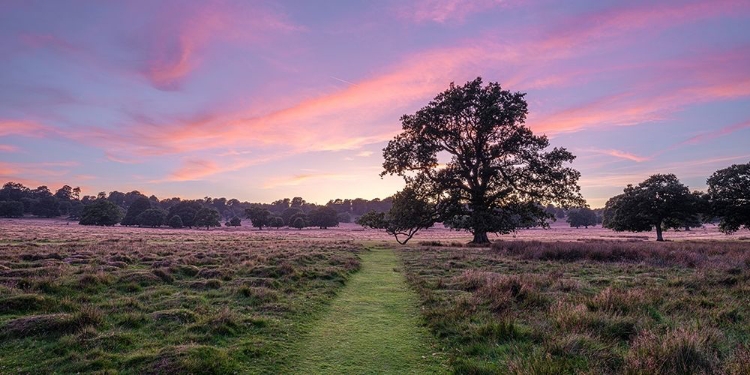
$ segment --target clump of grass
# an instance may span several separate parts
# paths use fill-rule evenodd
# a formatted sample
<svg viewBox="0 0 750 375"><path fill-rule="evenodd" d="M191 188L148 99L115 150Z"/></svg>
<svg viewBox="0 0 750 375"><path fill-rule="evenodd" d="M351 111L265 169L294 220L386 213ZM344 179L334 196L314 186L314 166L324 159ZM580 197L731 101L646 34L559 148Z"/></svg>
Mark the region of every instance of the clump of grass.
<svg viewBox="0 0 750 375"><path fill-rule="evenodd" d="M263 287L242 286L238 289L238 293L242 296L248 299L250 305L261 305L265 303L272 302L276 302L279 298L279 293L274 290L269 288Z"/></svg>
<svg viewBox="0 0 750 375"><path fill-rule="evenodd" d="M141 271L137 271L124 274L119 278L118 282L122 284L129 284L133 283L143 287L157 284L161 283L161 279L157 276L150 272Z"/></svg>
<svg viewBox="0 0 750 375"><path fill-rule="evenodd" d="M152 273L158 277L164 282L166 283L170 283L174 282L174 277L169 273L168 269L161 268L157 268L152 270Z"/></svg>
<svg viewBox="0 0 750 375"><path fill-rule="evenodd" d="M606 287L586 302L587 307L593 311L603 311L613 313L627 313L642 307L644 304L645 297L643 292L639 290L624 290L614 289L610 287Z"/></svg>
<svg viewBox="0 0 750 375"><path fill-rule="evenodd" d="M55 300L38 294L19 294L0 298L0 314L14 314L53 309L57 304Z"/></svg>
<svg viewBox="0 0 750 375"><path fill-rule="evenodd" d="M435 246L437 247L444 246L442 242L440 241L435 240L432 240L428 241L421 241L417 243L421 246Z"/></svg>
<svg viewBox="0 0 750 375"><path fill-rule="evenodd" d="M222 284L221 280L215 279L209 279L207 280L202 280L191 282L189 285L191 289L200 290L217 289L221 288Z"/></svg>
<svg viewBox="0 0 750 375"><path fill-rule="evenodd" d="M191 311L186 309L181 308L179 309L173 309L167 310L157 311L151 314L152 319L156 321L165 322L167 321L171 322L182 323L180 324L196 322L197 318L195 313Z"/></svg>
<svg viewBox="0 0 750 375"><path fill-rule="evenodd" d="M196 345L183 345L181 346L168 346L159 351L145 368L140 372L146 374L227 374L236 372L236 365L231 359L225 350L210 346Z"/></svg>
<svg viewBox="0 0 750 375"><path fill-rule="evenodd" d="M639 374L683 374L716 373L719 368L719 351L720 333L711 329L698 329L676 328L661 336L651 331L643 331L634 340L626 358L625 366L628 373Z"/></svg>
<svg viewBox="0 0 750 375"><path fill-rule="evenodd" d="M83 306L80 311L74 314L63 313L27 316L14 319L7 322L0 330L3 336L14 337L23 337L31 335L56 335L73 332L76 330L89 326L98 326L102 324L103 320L103 315L101 311L92 306Z"/></svg>

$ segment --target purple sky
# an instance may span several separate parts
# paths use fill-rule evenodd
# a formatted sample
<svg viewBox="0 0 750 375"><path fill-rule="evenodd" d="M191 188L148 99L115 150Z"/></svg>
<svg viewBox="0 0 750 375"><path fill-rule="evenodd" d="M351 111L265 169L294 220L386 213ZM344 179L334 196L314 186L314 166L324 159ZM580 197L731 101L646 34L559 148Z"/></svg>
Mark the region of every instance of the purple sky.
<svg viewBox="0 0 750 375"><path fill-rule="evenodd" d="M400 130L399 116L421 108L452 81L461 84L478 76L511 90L529 93L529 127L579 156L573 165L582 173L582 192L592 207L599 207L629 183L637 183L654 173L674 173L692 189L705 189L705 179L715 170L750 160L750 1L495 1L491 0L343 1L7 1L0 2L0 183L15 181L34 187L44 184L55 190L66 183L83 188L85 194L116 190L190 198L223 196L258 202L296 196L321 204L331 198L388 197L404 185L398 177L380 178L383 146Z"/></svg>

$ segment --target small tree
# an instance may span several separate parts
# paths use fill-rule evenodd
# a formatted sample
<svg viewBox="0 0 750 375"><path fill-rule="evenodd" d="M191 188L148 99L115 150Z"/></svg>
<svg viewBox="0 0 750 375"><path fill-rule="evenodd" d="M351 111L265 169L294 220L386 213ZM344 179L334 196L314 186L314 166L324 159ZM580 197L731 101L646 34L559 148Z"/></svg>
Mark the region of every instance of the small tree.
<svg viewBox="0 0 750 375"><path fill-rule="evenodd" d="M155 209L151 208L144 211L136 217L136 221L138 225L143 226L150 227L154 228L163 225L166 221L167 212L163 210L159 209Z"/></svg>
<svg viewBox="0 0 750 375"><path fill-rule="evenodd" d="M384 229L388 233L394 236L399 244L405 244L420 230L432 227L439 216L433 204L423 197L419 196L416 190L408 187L394 195L392 208L386 213L371 211L359 218L356 222L362 226L377 229Z"/></svg>
<svg viewBox="0 0 750 375"><path fill-rule="evenodd" d="M84 225L113 226L119 222L123 216L121 209L115 204L105 199L97 199L92 203L84 207L79 224Z"/></svg>
<svg viewBox="0 0 750 375"><path fill-rule="evenodd" d="M182 220L179 215L175 215L170 219L169 220L168 224L171 228L180 229L178 228L183 228L183 224Z"/></svg>
<svg viewBox="0 0 750 375"><path fill-rule="evenodd" d="M138 221L137 217L147 210L152 208L150 200L146 196L141 196L134 201L128 208L124 218L122 218L121 225L126 226L143 225Z"/></svg>
<svg viewBox="0 0 750 375"><path fill-rule="evenodd" d="M250 219L253 226L262 230L263 227L271 225L270 221L271 215L272 215L270 211L259 206L254 206L245 210L246 216Z"/></svg>
<svg viewBox="0 0 750 375"><path fill-rule="evenodd" d="M291 226L300 230L305 227L305 221L303 217L298 216L294 218L294 219Z"/></svg>
<svg viewBox="0 0 750 375"><path fill-rule="evenodd" d="M276 227L274 228L278 229L284 226L285 223L284 222L283 218L282 218L278 216L275 216L270 218L270 225L268 226Z"/></svg>
<svg viewBox="0 0 750 375"><path fill-rule="evenodd" d="M711 177L707 180L708 188L707 198L708 198L710 216L720 218L719 227L722 232L729 234L737 231L743 227L750 230L750 162L746 164L736 164L726 168L714 172Z"/></svg>
<svg viewBox="0 0 750 375"><path fill-rule="evenodd" d="M219 211L217 209L210 207L203 207L195 213L195 226L199 228L206 227L206 231L212 227L221 227L221 215L219 215Z"/></svg>
<svg viewBox="0 0 750 375"><path fill-rule="evenodd" d="M292 215L293 216L297 214L304 214L304 211L300 208L295 207L293 208L288 208L283 211L281 215L285 223L293 223L292 219Z"/></svg>
<svg viewBox="0 0 750 375"><path fill-rule="evenodd" d="M241 226L241 218L234 216L225 224L227 224L226 226L238 227Z"/></svg>
<svg viewBox="0 0 750 375"><path fill-rule="evenodd" d="M195 215L195 227L206 227L207 231L212 227L221 227L220 219L220 215L218 211L214 208L204 207L197 211Z"/></svg>
<svg viewBox="0 0 750 375"><path fill-rule="evenodd" d="M192 228L195 224L194 222L196 213L203 207L201 203L197 201L181 201L173 206L169 208L168 220L171 220L172 216L176 215L180 216L184 227Z"/></svg>
<svg viewBox="0 0 750 375"><path fill-rule="evenodd" d="M597 223L597 217L595 212L589 208L581 208L579 209L573 209L569 210L568 215L567 221L571 227L579 228L581 225L588 229L588 226L595 226Z"/></svg>
<svg viewBox="0 0 750 375"><path fill-rule="evenodd" d="M310 212L309 216L311 225L319 227L321 229L326 229L329 227L338 226L338 214L335 209L326 206L322 206Z"/></svg>
<svg viewBox="0 0 750 375"><path fill-rule="evenodd" d="M692 196L688 188L680 182L674 174L658 174L650 177L636 186L629 185L624 189L624 193L610 199L605 206L603 226L618 231L628 231L637 232L650 231L655 228L657 236L657 241L663 241L662 230L670 228L678 228L695 213L691 212Z"/></svg>

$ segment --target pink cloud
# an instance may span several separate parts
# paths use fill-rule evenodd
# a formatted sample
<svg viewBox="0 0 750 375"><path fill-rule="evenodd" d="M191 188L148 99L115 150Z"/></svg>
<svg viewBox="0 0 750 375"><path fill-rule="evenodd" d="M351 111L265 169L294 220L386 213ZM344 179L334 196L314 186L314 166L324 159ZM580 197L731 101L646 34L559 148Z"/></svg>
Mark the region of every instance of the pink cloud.
<svg viewBox="0 0 750 375"><path fill-rule="evenodd" d="M697 144L723 136L733 133L740 130L746 129L750 129L750 121L746 121L732 125L723 127L717 130L703 133L692 137L680 143L676 146L688 145L692 145Z"/></svg>
<svg viewBox="0 0 750 375"><path fill-rule="evenodd" d="M53 129L47 126L36 123L37 122L28 121L8 120L0 119L0 137L13 135L29 137L39 137L45 135L46 133L53 132Z"/></svg>
<svg viewBox="0 0 750 375"><path fill-rule="evenodd" d="M589 151L591 151L599 154L608 155L614 157L633 161L638 163L650 160L652 159L649 157L640 156L635 154L619 150L613 149L601 150L597 149L593 149Z"/></svg>
<svg viewBox="0 0 750 375"><path fill-rule="evenodd" d="M463 22L469 15L483 11L505 4L507 1L499 0L417 0L401 6L397 11L400 17L414 21L418 23L427 22L445 23L448 21L454 21Z"/></svg>
<svg viewBox="0 0 750 375"><path fill-rule="evenodd" d="M19 148L16 146L12 145L0 144L0 152L9 152L7 153L15 152L19 151Z"/></svg>
<svg viewBox="0 0 750 375"><path fill-rule="evenodd" d="M227 3L190 3L178 2L171 6L166 7L148 35L144 37L149 45L145 51L147 62L141 73L157 88L163 90L177 90L185 78L198 67L212 45L220 41L230 40L239 42L245 45L258 42L274 33L287 33L303 29L292 24L282 15L260 6L248 4L234 6Z"/></svg>

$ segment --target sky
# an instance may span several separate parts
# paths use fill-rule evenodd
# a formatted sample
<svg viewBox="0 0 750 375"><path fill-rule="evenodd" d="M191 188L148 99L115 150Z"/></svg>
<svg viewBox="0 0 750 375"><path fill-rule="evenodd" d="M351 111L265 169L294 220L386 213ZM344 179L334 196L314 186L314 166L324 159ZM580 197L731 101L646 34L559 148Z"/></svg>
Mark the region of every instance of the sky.
<svg viewBox="0 0 750 375"><path fill-rule="evenodd" d="M673 173L692 189L705 189L706 180L715 170L750 161L750 1L548 1L544 0L212 1L4 1L0 3L0 184L11 180L32 187L46 185L55 190L65 184L80 186L85 194L116 190L183 198L224 197L263 203L295 195L320 204L335 198L386 198L404 186L400 177L382 177L382 149L401 129L400 116L416 112L453 82L460 85L479 76L508 90L528 93L529 114L526 123L536 134L546 134L554 147L565 147L578 157L571 165L581 172L582 193L592 207L599 207L629 184L636 184L654 173Z"/></svg>

